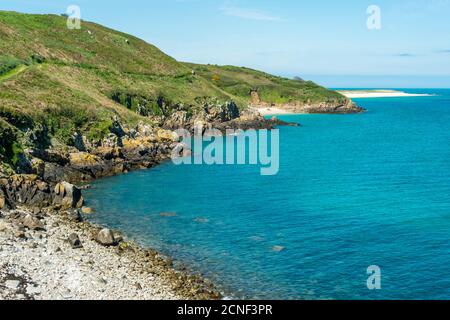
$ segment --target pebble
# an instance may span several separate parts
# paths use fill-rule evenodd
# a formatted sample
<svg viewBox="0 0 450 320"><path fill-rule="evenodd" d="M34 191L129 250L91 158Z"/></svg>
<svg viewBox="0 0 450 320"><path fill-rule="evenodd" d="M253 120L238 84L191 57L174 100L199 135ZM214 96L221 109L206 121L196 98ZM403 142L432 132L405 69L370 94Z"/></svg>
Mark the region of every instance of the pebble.
<svg viewBox="0 0 450 320"><path fill-rule="evenodd" d="M19 287L20 283L20 281L18 280L9 280L5 281L5 287L9 288L10 289L15 290Z"/></svg>
<svg viewBox="0 0 450 320"><path fill-rule="evenodd" d="M1 222L4 229L14 230L10 233L6 232L0 232L0 285L8 289L0 290L0 300L18 299L69 300L96 300L100 299L117 300L168 300L192 298L189 294L190 289L186 280L180 290L175 290L172 282L173 276L171 269L166 266L167 260L152 260L157 255L145 256L150 251L140 249L136 246L128 242L122 242L123 249L119 255L118 248L101 246L92 236L94 227L68 219L67 215L47 214L42 221L47 226L46 231L30 231L28 235L31 239L23 240L26 236L24 230L14 226L17 220L11 217L11 213L7 212ZM74 250L67 244L68 237L73 234L83 236L83 249ZM14 214L17 218L24 217L29 213L19 211ZM112 236L121 239L118 233ZM23 286L24 292L20 290Z"/></svg>

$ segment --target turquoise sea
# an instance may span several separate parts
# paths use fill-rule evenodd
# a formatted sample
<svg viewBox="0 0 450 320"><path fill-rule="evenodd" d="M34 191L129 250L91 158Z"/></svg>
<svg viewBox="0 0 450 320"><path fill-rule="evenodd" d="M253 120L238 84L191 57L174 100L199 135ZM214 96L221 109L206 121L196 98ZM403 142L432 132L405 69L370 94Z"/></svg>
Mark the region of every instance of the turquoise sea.
<svg viewBox="0 0 450 320"><path fill-rule="evenodd" d="M85 193L89 205L97 210L90 220L121 230L129 237L174 257L176 261L209 277L229 296L243 298L295 299L450 299L450 90L407 90L406 92L437 94L429 97L359 99L354 101L368 110L365 114L347 115L300 115L279 117L284 120L300 122L303 127L280 127L280 172L274 176L260 176L258 166L218 166L196 165L176 166L169 162L155 168L96 181ZM381 290L367 290L367 266L378 265L381 269ZM177 216L163 217L160 212L174 212ZM274 245L285 247L282 251L273 250Z"/></svg>

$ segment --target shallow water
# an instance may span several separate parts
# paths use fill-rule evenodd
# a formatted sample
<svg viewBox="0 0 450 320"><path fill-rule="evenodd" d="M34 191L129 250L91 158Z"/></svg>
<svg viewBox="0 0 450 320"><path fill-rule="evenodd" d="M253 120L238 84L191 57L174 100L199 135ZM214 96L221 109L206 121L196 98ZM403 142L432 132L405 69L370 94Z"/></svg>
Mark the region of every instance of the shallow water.
<svg viewBox="0 0 450 320"><path fill-rule="evenodd" d="M367 113L354 115L300 115L279 117L284 120L300 122L304 127L280 127L280 173L275 176L261 176L256 166L176 166L168 162L153 169L99 180L85 194L89 205L98 211L90 219L119 230L141 243L163 251L208 276L226 292L238 297L288 299L449 299L450 293L450 90L413 90L419 93L438 93L432 97L387 98L354 100L367 109ZM371 265L379 265L382 272L382 290L371 291L366 288L367 268ZM160 212L174 212L177 216L161 216ZM282 251L273 250L275 245L285 247Z"/></svg>

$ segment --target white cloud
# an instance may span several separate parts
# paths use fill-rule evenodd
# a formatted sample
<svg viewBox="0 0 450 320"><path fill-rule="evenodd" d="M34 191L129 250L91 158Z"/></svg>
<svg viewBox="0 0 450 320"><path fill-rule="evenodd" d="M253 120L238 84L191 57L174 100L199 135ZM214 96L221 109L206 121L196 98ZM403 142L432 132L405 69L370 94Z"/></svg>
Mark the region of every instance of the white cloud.
<svg viewBox="0 0 450 320"><path fill-rule="evenodd" d="M226 15L245 19L256 20L273 21L277 21L281 20L281 18L276 16L273 16L262 11L253 9L245 8L233 7L229 6L221 7L221 11Z"/></svg>

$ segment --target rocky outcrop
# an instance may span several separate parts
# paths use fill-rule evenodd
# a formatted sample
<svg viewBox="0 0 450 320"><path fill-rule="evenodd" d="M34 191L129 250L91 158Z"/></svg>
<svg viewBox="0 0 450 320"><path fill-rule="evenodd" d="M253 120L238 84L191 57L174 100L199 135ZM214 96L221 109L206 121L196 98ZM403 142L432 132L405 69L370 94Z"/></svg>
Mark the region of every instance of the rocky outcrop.
<svg viewBox="0 0 450 320"><path fill-rule="evenodd" d="M0 179L0 197L4 199L4 207L11 209L15 208L19 203L33 207L42 207L49 206L52 201L52 192L49 184L38 179L38 176L34 175L15 175L5 179Z"/></svg>
<svg viewBox="0 0 450 320"><path fill-rule="evenodd" d="M305 103L296 102L288 103L270 103L262 101L256 89L251 92L250 107L257 108L261 107L265 108L269 108L271 107L287 111L292 113L307 114L343 114L360 113L365 111L363 108L359 107L351 100L343 96L341 98L331 99L330 100L317 103L312 103L309 98Z"/></svg>
<svg viewBox="0 0 450 320"><path fill-rule="evenodd" d="M0 209L14 209L19 205L23 206L44 208L52 206L61 209L78 208L82 206L83 200L80 189L70 183L62 182L54 186L41 180L35 175L15 175L8 178L0 179Z"/></svg>

